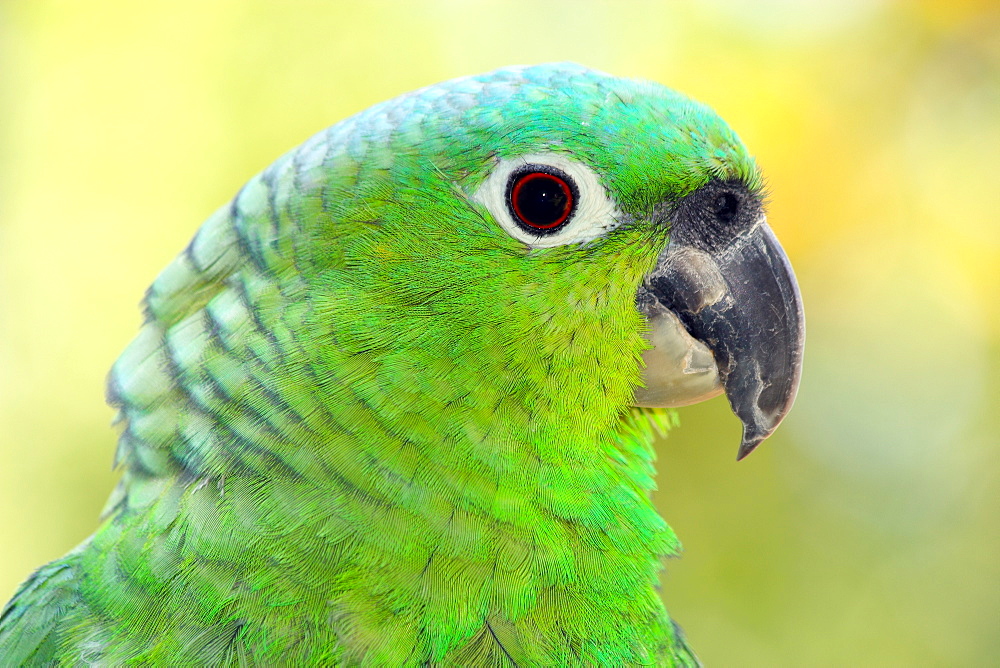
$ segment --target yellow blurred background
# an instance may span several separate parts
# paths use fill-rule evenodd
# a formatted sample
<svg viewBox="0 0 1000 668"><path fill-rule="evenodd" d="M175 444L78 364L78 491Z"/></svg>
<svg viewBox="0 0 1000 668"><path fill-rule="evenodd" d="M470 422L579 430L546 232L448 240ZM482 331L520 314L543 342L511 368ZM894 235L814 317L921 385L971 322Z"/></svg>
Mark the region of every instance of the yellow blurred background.
<svg viewBox="0 0 1000 668"><path fill-rule="evenodd" d="M683 558L669 562L664 582L668 607L708 665L987 665L1000 661L1000 49L1000 9L995 0L954 2L866 0L712 0L703 2L463 0L424 2L8 0L0 5L0 602L37 566L64 553L90 533L114 481L112 411L103 404L103 376L140 324L137 304L148 284L215 208L228 200L245 180L313 133L366 106L420 86L509 64L569 59L623 76L644 77L675 87L715 107L757 155L770 183L770 220L798 271L809 327L804 378L796 407L779 433L744 463L734 463L740 427L722 399L680 410L682 425L661 447L658 505L686 545Z"/></svg>

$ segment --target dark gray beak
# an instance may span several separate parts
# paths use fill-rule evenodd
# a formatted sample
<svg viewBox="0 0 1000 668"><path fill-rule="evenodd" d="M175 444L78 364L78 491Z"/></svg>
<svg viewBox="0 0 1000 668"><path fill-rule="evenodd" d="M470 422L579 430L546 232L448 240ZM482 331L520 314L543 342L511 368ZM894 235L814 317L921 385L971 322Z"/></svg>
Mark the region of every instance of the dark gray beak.
<svg viewBox="0 0 1000 668"><path fill-rule="evenodd" d="M655 269L648 276L637 297L637 304L650 322L654 347L649 359L657 357L657 331L666 311L675 316L692 339L703 344L712 353L718 378L735 414L743 421L743 434L737 460L744 458L775 430L794 402L800 380L804 343L804 319L802 303L793 271L783 250L757 207L746 206L748 213L719 221L717 217L697 215L678 221L670 242L661 254ZM637 393L638 405L681 405L687 401L642 403L646 389ZM721 202L717 193L711 199L716 208L732 207L732 202ZM646 385L656 387L659 379L646 379ZM737 192L741 201L750 199L745 193Z"/></svg>

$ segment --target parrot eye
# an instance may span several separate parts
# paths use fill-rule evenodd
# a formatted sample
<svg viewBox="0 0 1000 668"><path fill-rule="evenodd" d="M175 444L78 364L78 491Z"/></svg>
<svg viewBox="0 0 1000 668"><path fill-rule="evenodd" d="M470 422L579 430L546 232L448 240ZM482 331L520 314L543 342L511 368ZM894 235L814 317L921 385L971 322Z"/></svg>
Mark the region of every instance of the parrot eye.
<svg viewBox="0 0 1000 668"><path fill-rule="evenodd" d="M587 165L564 153L553 152L532 154L499 160L490 173L471 195L472 200L484 206L494 221L506 234L532 248L546 248L574 244L585 244L603 236L620 225L623 219L596 172Z"/></svg>
<svg viewBox="0 0 1000 668"><path fill-rule="evenodd" d="M573 215L578 197L575 184L571 177L558 169L541 165L529 164L511 174L507 187L507 203L510 213L517 223L530 232L541 235L550 234L568 222Z"/></svg>

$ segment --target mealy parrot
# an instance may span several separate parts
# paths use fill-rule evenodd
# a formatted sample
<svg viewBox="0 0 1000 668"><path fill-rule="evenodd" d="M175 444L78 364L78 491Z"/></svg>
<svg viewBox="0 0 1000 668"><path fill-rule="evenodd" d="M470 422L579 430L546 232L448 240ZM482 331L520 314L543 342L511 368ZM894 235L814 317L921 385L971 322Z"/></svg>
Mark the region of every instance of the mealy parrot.
<svg viewBox="0 0 1000 668"><path fill-rule="evenodd" d="M159 664L510 665L690 665L698 662L664 609L656 584L663 558L679 549L675 535L654 508L653 432L674 423L672 408L724 393L743 424L742 458L773 431L793 404L800 373L804 333L801 299L788 260L765 221L760 171L738 138L712 110L655 83L617 78L568 63L504 69L434 85L372 107L316 135L252 179L202 226L188 246L155 280L144 300L145 324L109 372L108 395L121 428L115 462L124 472L95 533L69 554L40 568L21 586L0 617L0 664Z"/></svg>

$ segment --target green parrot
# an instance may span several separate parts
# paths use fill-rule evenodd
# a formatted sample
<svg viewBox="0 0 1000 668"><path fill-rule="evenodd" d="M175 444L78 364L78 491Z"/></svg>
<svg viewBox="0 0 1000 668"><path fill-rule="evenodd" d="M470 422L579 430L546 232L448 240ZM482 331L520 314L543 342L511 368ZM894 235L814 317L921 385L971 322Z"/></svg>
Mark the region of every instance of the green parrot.
<svg viewBox="0 0 1000 668"><path fill-rule="evenodd" d="M692 665L698 662L664 609L656 583L663 559L679 550L677 539L649 500L654 484L654 433L675 423L673 408L724 393L743 424L742 458L772 432L791 407L798 385L805 332L801 302L789 262L765 221L760 171L738 138L712 110L655 83L617 78L569 63L509 68L434 85L375 106L321 132L256 176L208 220L147 291L143 327L109 372L108 395L121 429L115 460L123 473L94 534L68 555L40 568L22 585L0 616L0 664L9 664L572 665Z"/></svg>

